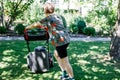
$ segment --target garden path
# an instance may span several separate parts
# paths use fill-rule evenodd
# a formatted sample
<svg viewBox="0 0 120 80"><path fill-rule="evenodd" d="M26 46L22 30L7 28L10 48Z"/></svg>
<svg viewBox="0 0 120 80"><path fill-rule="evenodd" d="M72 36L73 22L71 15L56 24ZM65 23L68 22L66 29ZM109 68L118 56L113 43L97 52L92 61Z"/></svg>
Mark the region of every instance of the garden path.
<svg viewBox="0 0 120 80"><path fill-rule="evenodd" d="M71 37L71 41L87 41L85 42L90 41L110 41L112 39L109 37L95 37L85 36L81 35L77 36L72 35ZM2 36L4 37L0 37L0 40L24 40L24 37L20 36L22 37L14 36Z"/></svg>

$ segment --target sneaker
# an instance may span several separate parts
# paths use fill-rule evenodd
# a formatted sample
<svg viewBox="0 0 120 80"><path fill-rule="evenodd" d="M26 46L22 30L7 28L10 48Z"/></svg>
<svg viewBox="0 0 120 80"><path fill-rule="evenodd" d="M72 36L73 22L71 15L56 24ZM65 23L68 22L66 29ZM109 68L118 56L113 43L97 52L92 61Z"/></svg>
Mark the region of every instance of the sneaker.
<svg viewBox="0 0 120 80"><path fill-rule="evenodd" d="M62 76L61 75L60 80L69 80L69 76L67 75L66 76Z"/></svg>

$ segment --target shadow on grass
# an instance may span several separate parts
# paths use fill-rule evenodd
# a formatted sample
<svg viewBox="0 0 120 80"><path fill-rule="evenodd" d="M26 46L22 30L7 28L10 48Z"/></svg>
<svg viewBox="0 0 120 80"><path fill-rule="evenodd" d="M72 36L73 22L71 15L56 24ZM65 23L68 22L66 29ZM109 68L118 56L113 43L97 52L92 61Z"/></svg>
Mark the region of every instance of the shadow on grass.
<svg viewBox="0 0 120 80"><path fill-rule="evenodd" d="M71 42L71 43L68 49L69 56L70 62L73 68L76 80L112 80L119 79L120 71L120 64L118 63L111 63L109 60L108 52L109 50L109 42ZM28 54L27 49L26 42L24 41L1 41L0 46L0 67L0 80L15 80L19 79L24 80L59 80L60 72L60 70L57 63L55 61L55 66L52 68L51 68L49 72L42 74L31 74L27 67L26 62L26 55ZM38 42L33 42L30 44L31 46L32 51L34 48L35 47L39 45L44 45L44 43ZM49 49L52 50L53 48Z"/></svg>
<svg viewBox="0 0 120 80"><path fill-rule="evenodd" d="M120 76L120 63L112 63L110 62L110 58L108 54L109 50L109 42L74 42L70 45L69 50L70 54L71 52L70 57L71 63L73 67L74 71L75 77L77 80L118 80L120 79L119 74Z"/></svg>

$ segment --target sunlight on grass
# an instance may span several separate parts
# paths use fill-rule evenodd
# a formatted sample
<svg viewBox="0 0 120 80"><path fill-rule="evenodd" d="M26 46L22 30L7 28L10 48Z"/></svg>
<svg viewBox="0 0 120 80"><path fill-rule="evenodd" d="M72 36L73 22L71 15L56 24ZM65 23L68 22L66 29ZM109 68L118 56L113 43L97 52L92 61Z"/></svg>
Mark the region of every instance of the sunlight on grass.
<svg viewBox="0 0 120 80"><path fill-rule="evenodd" d="M0 62L0 67L1 69L6 67L10 65L9 64L4 62Z"/></svg>
<svg viewBox="0 0 120 80"><path fill-rule="evenodd" d="M78 60L78 63L84 65L89 64L91 63L85 60Z"/></svg>
<svg viewBox="0 0 120 80"><path fill-rule="evenodd" d="M89 54L94 56L98 54L99 54L99 52L93 51L89 51Z"/></svg>
<svg viewBox="0 0 120 80"><path fill-rule="evenodd" d="M81 58L83 58L89 56L89 54L87 54L77 55L76 53L76 57Z"/></svg>
<svg viewBox="0 0 120 80"><path fill-rule="evenodd" d="M100 47L96 46L92 46L92 47L89 48L91 49L98 49Z"/></svg>
<svg viewBox="0 0 120 80"><path fill-rule="evenodd" d="M114 70L120 73L120 69L116 68L114 68ZM119 66L120 66L120 65L119 64Z"/></svg>
<svg viewBox="0 0 120 80"><path fill-rule="evenodd" d="M82 70L86 72L89 72L89 68L87 67L85 66L87 65L81 65Z"/></svg>
<svg viewBox="0 0 120 80"><path fill-rule="evenodd" d="M99 67L93 66L92 66L91 70L94 72L98 72L100 70Z"/></svg>
<svg viewBox="0 0 120 80"><path fill-rule="evenodd" d="M59 73L58 71L59 74L54 74L54 79L59 79L58 75L59 77L60 75L60 71Z"/></svg>
<svg viewBox="0 0 120 80"><path fill-rule="evenodd" d="M3 61L10 62L18 60L17 59L17 55L16 57L10 56L11 54L15 53L15 51L11 49L9 50L7 50L3 51L3 55L6 56L2 58Z"/></svg>
<svg viewBox="0 0 120 80"><path fill-rule="evenodd" d="M105 73L106 72L107 73L106 69L99 69L100 72ZM108 73L109 73L109 72L108 71Z"/></svg>
<svg viewBox="0 0 120 80"><path fill-rule="evenodd" d="M33 78L32 77L28 77L23 80L33 80ZM22 80L24 79L19 79L18 77L18 80ZM42 80L42 79L41 78L41 80Z"/></svg>
<svg viewBox="0 0 120 80"><path fill-rule="evenodd" d="M94 76L92 79L92 76L89 76L85 75L86 80L87 79L90 79L97 80L95 79L99 80L97 76Z"/></svg>
<svg viewBox="0 0 120 80"><path fill-rule="evenodd" d="M5 55L9 55L13 52L15 51L11 49L9 50L4 50L3 53Z"/></svg>
<svg viewBox="0 0 120 80"><path fill-rule="evenodd" d="M11 73L11 69L9 72L5 71L3 71L1 75L4 76L12 74Z"/></svg>
<svg viewBox="0 0 120 80"><path fill-rule="evenodd" d="M24 64L21 66L22 68L27 67L27 64Z"/></svg>
<svg viewBox="0 0 120 80"><path fill-rule="evenodd" d="M1 60L5 61L10 62L14 59L14 60L16 59L11 56L7 56L9 57L5 57Z"/></svg>
<svg viewBox="0 0 120 80"><path fill-rule="evenodd" d="M34 77L33 74L20 74L19 78L18 76L16 80L33 80ZM29 76L30 77L25 77L25 76ZM24 73L26 73L25 71Z"/></svg>
<svg viewBox="0 0 120 80"><path fill-rule="evenodd" d="M119 80L120 78L120 64L112 63L110 61L108 53L109 51L109 42L86 42L74 41L76 42L71 42L70 46L69 44L68 53L70 62L73 68L74 73L75 77L76 80ZM61 73L58 65L55 60L55 66L52 68L51 68L49 72L41 74L31 74L31 72L27 67L26 61L26 57L28 53L27 46L25 41L2 41L0 44L0 54L1 52L0 58L1 62L0 63L0 80L59 80L59 77ZM44 45L43 43L39 42L31 42L30 45L32 50L34 50L35 47L40 45ZM53 47L50 47L50 51L53 51Z"/></svg>
<svg viewBox="0 0 120 80"><path fill-rule="evenodd" d="M58 73L60 72L56 72L56 73L55 75L52 71L52 73L48 73L50 74L46 73L42 74L43 76L43 77L47 78L51 79L50 78L54 77L54 79L57 79L59 75Z"/></svg>
<svg viewBox="0 0 120 80"><path fill-rule="evenodd" d="M73 52L73 56L72 54L71 57L76 58L81 58L86 57L90 54L86 54L78 55L74 53Z"/></svg>

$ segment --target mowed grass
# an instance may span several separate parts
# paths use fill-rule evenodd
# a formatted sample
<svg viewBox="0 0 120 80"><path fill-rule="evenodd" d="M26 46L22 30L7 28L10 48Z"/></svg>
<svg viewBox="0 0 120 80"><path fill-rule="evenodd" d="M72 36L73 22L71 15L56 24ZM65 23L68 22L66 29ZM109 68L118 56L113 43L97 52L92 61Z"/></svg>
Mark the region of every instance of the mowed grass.
<svg viewBox="0 0 120 80"><path fill-rule="evenodd" d="M110 42L88 42L74 41L73 43L72 41L68 48L68 54L70 61L71 64L73 68L75 77L76 80L120 80L120 64L118 63L111 63L109 59L109 50ZM46 73L41 74L31 74L30 70L27 67L26 57L28 53L27 46L25 41L0 41L0 80L59 80L60 73L61 75L60 69L55 59L54 67L50 69L50 71ZM45 42L43 41L32 41L34 42L30 42L31 51L33 51L35 47L41 45L45 45ZM53 48L50 44L50 52L54 53L53 52Z"/></svg>

